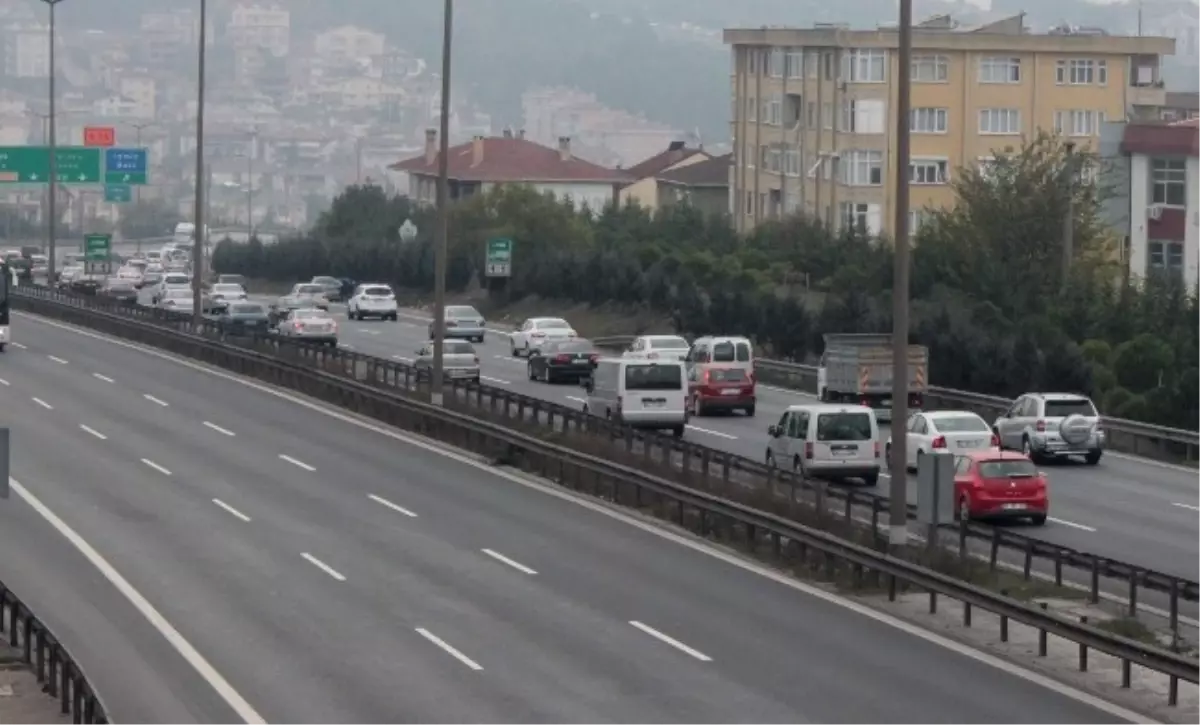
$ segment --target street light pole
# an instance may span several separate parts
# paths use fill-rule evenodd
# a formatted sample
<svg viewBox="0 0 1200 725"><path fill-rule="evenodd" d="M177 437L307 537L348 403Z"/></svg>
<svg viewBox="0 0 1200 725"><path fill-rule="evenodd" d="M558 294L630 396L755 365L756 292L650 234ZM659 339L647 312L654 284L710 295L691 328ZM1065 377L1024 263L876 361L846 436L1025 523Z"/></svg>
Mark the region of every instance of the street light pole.
<svg viewBox="0 0 1200 725"><path fill-rule="evenodd" d="M907 454L906 443L909 385L908 352L910 272L909 206L910 160L910 99L912 44L912 0L899 0L899 27L897 73L895 193L893 312L893 366L890 474L889 541L892 547L901 547L907 544Z"/></svg>
<svg viewBox="0 0 1200 725"><path fill-rule="evenodd" d="M48 248L48 266L47 270L49 283L54 284L56 268L56 222L57 206L56 202L57 178L56 137L56 64L55 33L55 6L63 0L43 0L49 7L49 42L48 63L49 79L48 86L49 104L48 163L49 181L47 234Z"/></svg>
<svg viewBox="0 0 1200 725"><path fill-rule="evenodd" d="M253 205L253 179L254 157L256 145L256 132L252 132L251 137L251 144L247 154L248 168L246 190L247 190L248 234L247 241L254 236Z"/></svg>
<svg viewBox="0 0 1200 725"><path fill-rule="evenodd" d="M136 134L135 147L141 149L141 134L143 129L153 125L154 123L146 122L144 123L133 123L129 125L134 128ZM134 190L135 196L135 206L140 206L140 185L136 185ZM142 250L142 240L140 234L137 243L137 252L140 254Z"/></svg>
<svg viewBox="0 0 1200 725"><path fill-rule="evenodd" d="M449 190L448 185L449 118L450 110L453 0L444 0L444 34L443 39L439 166L439 174L437 190L437 209L435 263L434 342L433 367L431 385L431 403L439 406L443 404L443 347L445 336L445 289L447 265L448 239Z"/></svg>
<svg viewBox="0 0 1200 725"><path fill-rule="evenodd" d="M1066 142L1065 147L1065 159L1064 174L1066 178L1067 208L1063 223L1062 274L1061 289L1065 292L1069 286L1070 273L1073 260L1075 199L1074 195L1076 176L1074 149L1076 145L1072 142Z"/></svg>
<svg viewBox="0 0 1200 725"><path fill-rule="evenodd" d="M202 322L202 287L204 231L204 190L203 186L204 168L203 150L206 36L207 0L200 0L200 19L198 43L197 104L196 131L194 216L195 237L193 247L192 279L193 295L193 318L197 328Z"/></svg>

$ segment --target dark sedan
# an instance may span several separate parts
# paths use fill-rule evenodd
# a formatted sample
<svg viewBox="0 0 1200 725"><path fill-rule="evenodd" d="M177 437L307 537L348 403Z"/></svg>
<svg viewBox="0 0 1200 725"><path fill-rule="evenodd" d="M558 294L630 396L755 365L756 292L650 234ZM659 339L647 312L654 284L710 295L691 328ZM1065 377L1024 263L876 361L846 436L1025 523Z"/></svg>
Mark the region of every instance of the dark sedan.
<svg viewBox="0 0 1200 725"><path fill-rule="evenodd" d="M562 380L578 381L591 375L593 363L601 354L589 340L578 338L572 340L550 341L542 343L539 348L531 353L527 366L529 379L550 383Z"/></svg>
<svg viewBox="0 0 1200 725"><path fill-rule="evenodd" d="M217 324L226 334L239 335L266 335L269 325L269 318L266 310L262 304L241 301L231 303L217 314L214 318Z"/></svg>
<svg viewBox="0 0 1200 725"><path fill-rule="evenodd" d="M138 300L138 292L133 281L129 280L114 278L109 278L103 285L98 292L98 296L113 300L123 304L136 304Z"/></svg>
<svg viewBox="0 0 1200 725"><path fill-rule="evenodd" d="M68 288L71 292L87 295L96 295L98 290L102 285L102 281L94 276L84 275L70 281Z"/></svg>

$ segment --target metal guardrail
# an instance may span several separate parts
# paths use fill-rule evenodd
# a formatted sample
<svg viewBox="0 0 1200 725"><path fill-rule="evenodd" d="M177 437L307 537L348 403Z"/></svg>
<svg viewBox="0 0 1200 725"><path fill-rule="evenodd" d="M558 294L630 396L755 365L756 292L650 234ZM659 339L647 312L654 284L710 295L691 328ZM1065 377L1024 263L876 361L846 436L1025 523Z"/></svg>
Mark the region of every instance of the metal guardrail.
<svg viewBox="0 0 1200 725"><path fill-rule="evenodd" d="M1131 420L1105 417L1101 421L1108 438L1107 448L1158 460L1194 463L1200 458L1200 432L1154 425ZM1009 409L1013 401L1002 397L930 386L925 395L926 406L933 410L940 409L971 410L989 420ZM755 371L759 382L816 395L817 366L758 358L755 361ZM624 348L636 338L630 336L613 336L592 339L596 345L606 348Z"/></svg>
<svg viewBox="0 0 1200 725"><path fill-rule="evenodd" d="M470 408L565 434L584 429L606 444L612 454L641 453L643 466L665 461L673 476L701 462L704 490L718 490L729 498L756 496L764 491L773 491L780 478L779 472L756 461L731 453L588 416L579 410L493 386L449 382L457 400ZM1146 590L1166 594L1170 630L1179 637L1179 601L1200 601L1200 582L1059 545L1001 527L967 521L945 525L940 543L965 558L969 552L984 556L994 571L1002 550L1019 557L1023 577L1030 580L1036 566L1061 586L1068 571L1086 587L1093 604L1100 600L1103 582L1109 591L1122 591L1129 616L1137 615L1140 594ZM141 306L118 303L101 297L79 295L37 287L21 287L17 295L35 296L86 309L103 310L155 325L198 333L210 339L227 341L390 390L415 391L422 383L417 370L408 364L339 349L268 337L229 337L214 323L207 320L197 332L190 317ZM888 508L888 499L872 492L828 486L819 481L797 479L788 495L792 500L802 496L811 506L841 505L845 522L870 520L873 531ZM908 504L909 519L916 519L916 505Z"/></svg>
<svg viewBox="0 0 1200 725"><path fill-rule="evenodd" d="M30 666L46 694L59 700L61 715L71 715L74 723L108 723L106 711L80 667L50 631L12 591L0 583L0 634L7 633L9 645L20 652L23 662Z"/></svg>
<svg viewBox="0 0 1200 725"><path fill-rule="evenodd" d="M476 385L453 385L446 406L434 406L411 397L411 371L380 360L363 360L305 346L277 346L275 356L206 337L208 324L196 331L187 319L148 314L145 321L71 297L23 289L13 297L19 308L150 345L331 402L339 406L553 480L572 489L645 511L762 556L764 547L794 569L805 569L832 579L840 577L856 588L871 586L886 590L890 601L902 591L926 592L931 612L935 612L941 596L963 603L962 625L970 628L975 608L998 615L1001 641L1007 641L1010 622L1021 623L1038 631L1038 656L1046 656L1049 635L1079 644L1079 670L1087 670L1089 650L1108 654L1122 662L1122 688L1130 688L1134 666L1165 674L1168 679L1168 704L1177 705L1179 681L1200 682L1197 660L1104 631L1092 625L997 594L891 554L875 550L787 518L665 478L612 454L595 455L521 432L510 418L511 396L491 395L492 411L503 401L502 423L491 420L470 402L483 403L484 389ZM631 433L574 412L562 420L564 439L573 433L592 437L598 431L622 436L628 451L633 449ZM714 470L713 451L704 451L702 460L684 464L684 472L704 488L727 476L734 462L728 457ZM801 502L794 492L806 482L786 471L772 481L790 488L784 510L794 512ZM519 399L518 406L532 405L552 414L557 405ZM653 445L644 445L642 455L650 462ZM659 436L666 452L673 440Z"/></svg>

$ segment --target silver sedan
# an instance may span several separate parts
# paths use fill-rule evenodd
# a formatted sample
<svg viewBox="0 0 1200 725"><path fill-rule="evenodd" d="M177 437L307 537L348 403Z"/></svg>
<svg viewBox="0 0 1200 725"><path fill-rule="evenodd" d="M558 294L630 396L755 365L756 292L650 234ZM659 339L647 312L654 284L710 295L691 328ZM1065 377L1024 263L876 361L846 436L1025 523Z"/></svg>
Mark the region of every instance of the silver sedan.
<svg viewBox="0 0 1200 725"><path fill-rule="evenodd" d="M337 323L325 310L311 309L293 309L280 321L275 330L279 336L291 339L336 346L337 342Z"/></svg>
<svg viewBox="0 0 1200 725"><path fill-rule="evenodd" d="M452 379L468 380L480 382L480 362L477 352L471 343L457 340L446 340L443 344L443 369L445 377ZM427 379L432 370L435 346L434 341L429 341L417 350L413 363L420 377Z"/></svg>

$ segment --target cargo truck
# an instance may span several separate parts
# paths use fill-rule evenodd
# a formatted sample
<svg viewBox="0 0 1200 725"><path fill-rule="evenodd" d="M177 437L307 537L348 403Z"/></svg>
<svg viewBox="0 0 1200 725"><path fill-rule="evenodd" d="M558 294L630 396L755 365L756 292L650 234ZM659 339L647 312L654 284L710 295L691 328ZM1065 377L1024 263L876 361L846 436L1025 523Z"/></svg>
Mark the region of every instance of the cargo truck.
<svg viewBox="0 0 1200 725"><path fill-rule="evenodd" d="M874 409L880 421L891 421L893 373L893 348L891 334L825 334L825 347L818 370L817 389L821 401L860 404ZM907 354L908 380L908 404L911 409L922 409L928 382L928 349L920 345L909 345Z"/></svg>

